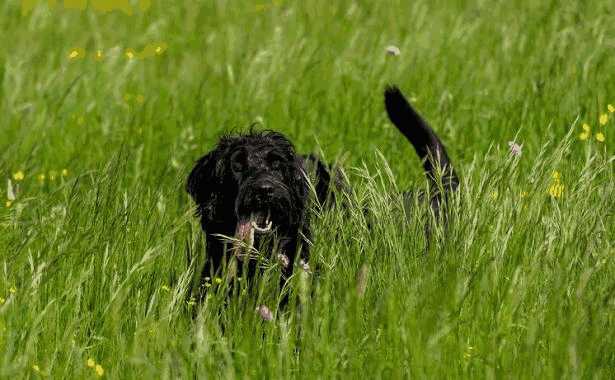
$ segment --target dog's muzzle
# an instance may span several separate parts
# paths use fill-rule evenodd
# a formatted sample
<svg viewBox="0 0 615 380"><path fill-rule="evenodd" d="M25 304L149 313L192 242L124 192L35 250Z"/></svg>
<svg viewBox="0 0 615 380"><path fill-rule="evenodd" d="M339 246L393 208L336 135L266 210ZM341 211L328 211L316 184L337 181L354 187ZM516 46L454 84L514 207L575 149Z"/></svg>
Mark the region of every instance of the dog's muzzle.
<svg viewBox="0 0 615 380"><path fill-rule="evenodd" d="M255 239L255 235L262 235L272 233L276 228L276 223L284 223L286 213L285 209L289 204L287 195L284 187L272 180L263 179L251 181L241 188L239 194L236 207L237 221L233 251L236 256L241 259L248 254L254 246Z"/></svg>

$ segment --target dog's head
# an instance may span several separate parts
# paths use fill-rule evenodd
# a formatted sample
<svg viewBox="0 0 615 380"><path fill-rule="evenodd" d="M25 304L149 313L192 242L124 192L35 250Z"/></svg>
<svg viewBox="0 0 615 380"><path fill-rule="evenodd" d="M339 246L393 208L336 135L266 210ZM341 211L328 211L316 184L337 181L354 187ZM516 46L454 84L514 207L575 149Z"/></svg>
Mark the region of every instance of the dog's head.
<svg viewBox="0 0 615 380"><path fill-rule="evenodd" d="M189 176L186 189L197 204L203 227L209 232L224 233L224 229L234 228L235 237L245 241L251 235L253 240L254 234L264 234L275 230L279 236L294 232L303 221L305 204L309 189L303 168L303 159L297 155L291 142L283 134L269 131L222 137L216 147L198 161Z"/></svg>

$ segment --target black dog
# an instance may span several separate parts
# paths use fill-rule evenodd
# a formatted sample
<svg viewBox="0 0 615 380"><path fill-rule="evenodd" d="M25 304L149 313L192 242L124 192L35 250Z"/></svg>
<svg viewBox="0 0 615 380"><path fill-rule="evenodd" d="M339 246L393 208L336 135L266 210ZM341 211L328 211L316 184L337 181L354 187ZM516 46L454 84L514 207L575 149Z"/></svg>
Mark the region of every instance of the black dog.
<svg viewBox="0 0 615 380"><path fill-rule="evenodd" d="M332 188L345 188L343 178L335 171L315 157L298 155L290 141L280 133L267 131L222 137L215 149L198 160L188 179L186 189L198 206L197 211L206 236L207 260L201 275L201 281L214 276L232 254L243 262L247 257L248 271L253 272L256 266L250 256L253 247L268 247L277 254L281 264L283 277L291 275L297 253L305 263L308 259L310 232L310 203L312 185L320 204L331 204L334 200ZM411 143L424 163L424 168L430 183L430 203L436 215L440 215L440 207L448 191L457 189L458 181L442 143L430 127L410 105L396 87L388 87L385 92L385 104L390 119ZM313 173L315 180L310 182L307 173ZM435 177L441 178L441 185ZM235 238L230 240L222 236Z"/></svg>

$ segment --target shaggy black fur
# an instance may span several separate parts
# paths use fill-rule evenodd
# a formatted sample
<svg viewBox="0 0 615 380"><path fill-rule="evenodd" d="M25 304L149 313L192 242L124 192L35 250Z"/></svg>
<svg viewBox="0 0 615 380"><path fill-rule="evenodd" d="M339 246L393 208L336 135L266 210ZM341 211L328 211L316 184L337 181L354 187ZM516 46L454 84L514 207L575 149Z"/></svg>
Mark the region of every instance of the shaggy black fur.
<svg viewBox="0 0 615 380"><path fill-rule="evenodd" d="M235 237L245 241L250 225L258 227L255 231L267 229L269 221L272 227L270 231L254 234L254 247L272 243L276 253L282 253L288 257L290 265L283 269L283 277L290 275L297 254L307 262L308 258L310 231L309 201L311 192L307 172L314 173L314 188L320 204L329 204L334 201L330 187L345 188L344 182L335 170L333 182L330 168L314 156L302 156L297 154L291 142L279 132L265 131L222 137L215 149L198 160L188 179L187 190L197 204L202 227L206 234L207 260L200 279L211 278L223 267L229 251L241 258L237 246L221 236ZM411 143L424 163L424 168L430 183L430 204L437 216L440 212L440 207L447 191L456 190L459 183L443 145L431 128L410 105L396 87L388 87L385 91L385 104L390 119ZM248 271L253 272L256 266L248 259Z"/></svg>
<svg viewBox="0 0 615 380"><path fill-rule="evenodd" d="M317 180L313 183L318 200L322 204L330 203L331 199L329 188L330 176L329 168L313 155L303 156L296 154L293 144L280 132L264 131L222 137L214 150L199 159L189 176L186 189L197 204L197 212L201 219L201 225L206 234L206 240L208 260L203 268L201 279L212 278L218 273L227 257L226 252L233 252L241 259L236 247L221 235L244 239L251 222L264 229L270 220L272 229L265 233L255 232L253 246L258 248L264 242L276 244L276 252L287 256L289 264L282 271L285 278L290 274L297 253L307 263L310 236L308 202L311 191L307 173L312 172ZM254 260L248 260L248 276L255 270Z"/></svg>

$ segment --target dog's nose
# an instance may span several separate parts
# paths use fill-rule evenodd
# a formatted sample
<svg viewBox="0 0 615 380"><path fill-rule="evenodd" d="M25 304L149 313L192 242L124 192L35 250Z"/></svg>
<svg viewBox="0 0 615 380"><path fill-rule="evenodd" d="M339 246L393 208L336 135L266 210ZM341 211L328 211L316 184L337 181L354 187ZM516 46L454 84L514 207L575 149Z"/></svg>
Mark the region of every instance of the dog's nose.
<svg viewBox="0 0 615 380"><path fill-rule="evenodd" d="M273 190L273 185L269 183L263 183L258 187L259 193L269 195Z"/></svg>
<svg viewBox="0 0 615 380"><path fill-rule="evenodd" d="M270 183L265 182L260 184L256 187L256 199L259 201L266 201L270 199L273 193L273 185Z"/></svg>

